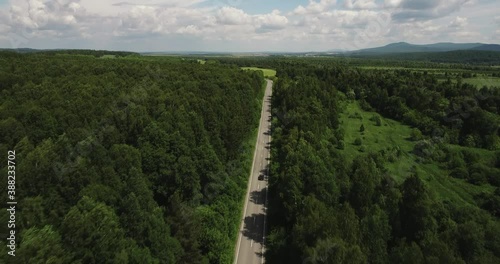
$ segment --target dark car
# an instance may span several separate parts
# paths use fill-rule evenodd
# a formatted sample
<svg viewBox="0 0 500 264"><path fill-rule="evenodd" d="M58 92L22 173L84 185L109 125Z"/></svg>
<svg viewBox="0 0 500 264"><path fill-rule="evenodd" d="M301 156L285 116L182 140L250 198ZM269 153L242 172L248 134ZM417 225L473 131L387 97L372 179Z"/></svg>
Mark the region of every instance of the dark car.
<svg viewBox="0 0 500 264"><path fill-rule="evenodd" d="M264 180L264 176L265 175L261 174L258 176L258 180Z"/></svg>

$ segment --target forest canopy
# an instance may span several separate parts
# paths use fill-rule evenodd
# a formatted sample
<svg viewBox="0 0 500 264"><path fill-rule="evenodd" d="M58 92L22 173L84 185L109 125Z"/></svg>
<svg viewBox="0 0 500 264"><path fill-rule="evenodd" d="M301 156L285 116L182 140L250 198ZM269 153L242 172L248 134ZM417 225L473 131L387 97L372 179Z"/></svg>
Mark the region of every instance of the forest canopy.
<svg viewBox="0 0 500 264"><path fill-rule="evenodd" d="M1 52L0 60L0 153L16 149L16 198L19 203L16 227L19 246L15 263L199 263L231 263L239 221L242 200L248 175L252 147L249 143L257 127L263 93L263 75L258 72L246 72L236 67L213 64L202 65L177 58L147 58L135 56L103 60L100 52L73 52L24 54ZM5 244L2 240L2 263L11 263ZM2 210L0 220L7 223L8 211ZM6 163L1 163L1 175L7 175ZM7 200L5 187L1 195L3 201Z"/></svg>

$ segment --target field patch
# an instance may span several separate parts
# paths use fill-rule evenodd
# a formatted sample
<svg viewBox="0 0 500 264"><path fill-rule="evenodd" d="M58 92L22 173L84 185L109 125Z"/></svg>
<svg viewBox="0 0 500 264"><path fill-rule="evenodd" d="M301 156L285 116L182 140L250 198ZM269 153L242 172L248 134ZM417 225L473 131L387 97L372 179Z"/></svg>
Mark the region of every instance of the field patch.
<svg viewBox="0 0 500 264"><path fill-rule="evenodd" d="M463 82L466 83L473 85L474 85L479 89L483 87L483 86L490 87L500 87L500 78L496 77L478 77L474 78L469 78L463 79Z"/></svg>
<svg viewBox="0 0 500 264"><path fill-rule="evenodd" d="M116 55L112 55L109 54L105 55L104 55L100 58L108 59L112 59L116 58Z"/></svg>
<svg viewBox="0 0 500 264"><path fill-rule="evenodd" d="M272 69L268 69L255 67L241 67L241 69L246 70L251 70L258 71L258 70L262 71L265 77L271 77L276 76L276 70Z"/></svg>

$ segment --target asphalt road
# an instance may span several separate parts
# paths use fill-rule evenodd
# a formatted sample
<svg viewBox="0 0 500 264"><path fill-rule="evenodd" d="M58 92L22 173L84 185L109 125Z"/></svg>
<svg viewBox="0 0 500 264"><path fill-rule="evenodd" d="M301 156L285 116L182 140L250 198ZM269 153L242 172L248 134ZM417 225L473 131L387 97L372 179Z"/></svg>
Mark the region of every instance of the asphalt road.
<svg viewBox="0 0 500 264"><path fill-rule="evenodd" d="M235 258L234 263L239 264L256 264L264 263L264 259L263 255L264 251L266 226L267 194L267 180L270 152L270 142L271 138L270 134L271 122L271 107L272 81L267 80L267 84L263 104L257 139L251 173L249 178L242 220L241 219L239 234L235 251ZM259 175L264 175L263 179L259 180Z"/></svg>

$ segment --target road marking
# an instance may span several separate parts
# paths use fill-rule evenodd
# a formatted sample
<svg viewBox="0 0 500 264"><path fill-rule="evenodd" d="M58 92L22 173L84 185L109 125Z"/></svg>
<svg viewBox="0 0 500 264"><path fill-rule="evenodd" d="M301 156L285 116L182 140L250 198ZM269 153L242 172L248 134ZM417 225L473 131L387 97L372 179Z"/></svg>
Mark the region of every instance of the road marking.
<svg viewBox="0 0 500 264"><path fill-rule="evenodd" d="M251 241L251 247L253 247L253 238Z"/></svg>
<svg viewBox="0 0 500 264"><path fill-rule="evenodd" d="M260 189L260 184L258 184L258 188L256 189Z"/></svg>

